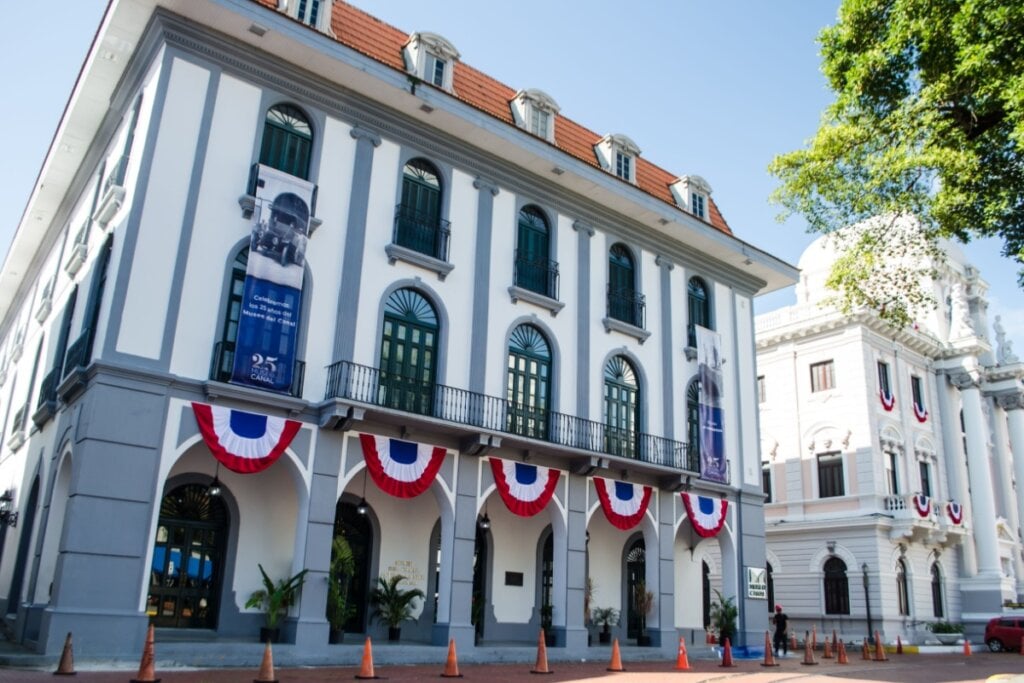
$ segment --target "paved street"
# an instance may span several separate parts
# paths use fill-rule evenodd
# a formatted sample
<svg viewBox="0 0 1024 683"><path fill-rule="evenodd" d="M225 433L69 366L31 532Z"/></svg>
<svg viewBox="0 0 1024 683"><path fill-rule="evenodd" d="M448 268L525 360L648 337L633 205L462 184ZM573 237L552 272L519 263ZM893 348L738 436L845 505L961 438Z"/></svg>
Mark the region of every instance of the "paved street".
<svg viewBox="0 0 1024 683"><path fill-rule="evenodd" d="M830 660L820 660L817 666L802 665L800 658L785 659L778 668L768 669L753 661L739 661L734 669L723 669L713 660L691 661L692 671L674 672L674 662L623 662L627 672L608 673L607 662L551 663L553 674L549 676L531 675L529 664L475 665L460 666L464 679L497 683L505 681L607 681L614 679L621 683L668 681L695 683L706 681L727 681L731 683L768 683L776 681L798 681L804 683L827 681L883 681L895 683L956 683L987 680L992 676L1003 674L1009 677L994 680L1011 680L1024 683L1024 657L1014 654L981 652L969 657L958 655L914 655L892 656L889 662L869 662L851 659L851 665L841 666ZM157 667L156 676L166 683L209 683L248 682L257 677L258 665L252 668L187 670L183 669L163 670ZM277 668L274 673L281 683L353 680L358 669L350 667L324 667L320 668ZM374 672L390 681L437 680L444 666L378 666ZM125 683L136 676L137 668L112 671L89 671L79 668L75 680L91 683ZM55 681L51 670L36 670L0 668L0 681Z"/></svg>

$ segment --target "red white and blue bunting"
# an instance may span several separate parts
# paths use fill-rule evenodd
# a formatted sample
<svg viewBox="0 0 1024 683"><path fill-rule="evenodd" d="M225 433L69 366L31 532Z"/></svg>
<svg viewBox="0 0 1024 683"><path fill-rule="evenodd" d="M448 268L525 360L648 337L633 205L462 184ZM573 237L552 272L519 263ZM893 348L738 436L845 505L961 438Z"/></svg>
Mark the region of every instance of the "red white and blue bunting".
<svg viewBox="0 0 1024 683"><path fill-rule="evenodd" d="M243 474L260 472L272 465L288 447L301 427L301 422L223 407L193 402L192 407L202 436L206 444L217 460L230 470Z"/></svg>
<svg viewBox="0 0 1024 683"><path fill-rule="evenodd" d="M497 489L507 508L517 516L528 517L535 515L545 508L552 497L561 471L545 467L490 457L490 462Z"/></svg>
<svg viewBox="0 0 1024 683"><path fill-rule="evenodd" d="M926 408L922 405L920 405L915 401L913 405L914 414L918 422L923 423L927 420L928 416L928 412Z"/></svg>
<svg viewBox="0 0 1024 683"><path fill-rule="evenodd" d="M959 525L962 523L963 515L963 508L961 504L951 499L947 504L947 513L951 521L955 525Z"/></svg>
<svg viewBox="0 0 1024 683"><path fill-rule="evenodd" d="M426 491L434 480L442 464L447 451L443 448L386 437L360 433L359 437L368 471L375 484L387 494L400 498L411 498L419 495Z"/></svg>
<svg viewBox="0 0 1024 683"><path fill-rule="evenodd" d="M710 538L718 534L725 524L728 507L728 500L687 493L681 494L687 514L696 533L703 538Z"/></svg>
<svg viewBox="0 0 1024 683"><path fill-rule="evenodd" d="M916 494L913 498L914 506L920 517L928 517L931 513L931 504L929 496L922 494Z"/></svg>
<svg viewBox="0 0 1024 683"><path fill-rule="evenodd" d="M614 526L622 530L627 530L636 526L644 516L648 507L652 493L652 487L596 477L593 480L603 510L608 521Z"/></svg>
<svg viewBox="0 0 1024 683"><path fill-rule="evenodd" d="M887 394L884 390L880 390L879 393L880 400L883 407L888 413L893 410L895 403L895 397L891 392Z"/></svg>

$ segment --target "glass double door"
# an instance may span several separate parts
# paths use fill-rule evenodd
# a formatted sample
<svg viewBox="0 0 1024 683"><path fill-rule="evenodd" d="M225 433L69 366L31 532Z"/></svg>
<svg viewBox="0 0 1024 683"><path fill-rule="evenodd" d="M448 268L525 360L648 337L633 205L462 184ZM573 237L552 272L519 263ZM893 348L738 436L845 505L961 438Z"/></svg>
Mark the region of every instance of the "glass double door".
<svg viewBox="0 0 1024 683"><path fill-rule="evenodd" d="M414 413L428 415L433 413L433 390L435 379L435 359L436 329L409 321L385 316L380 368L381 404L387 407Z"/></svg>

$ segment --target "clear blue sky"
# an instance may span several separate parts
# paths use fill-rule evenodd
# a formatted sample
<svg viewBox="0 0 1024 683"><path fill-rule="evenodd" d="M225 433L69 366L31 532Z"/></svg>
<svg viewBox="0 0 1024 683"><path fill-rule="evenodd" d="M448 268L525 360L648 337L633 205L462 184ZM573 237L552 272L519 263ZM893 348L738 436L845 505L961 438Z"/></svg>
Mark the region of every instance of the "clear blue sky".
<svg viewBox="0 0 1024 683"><path fill-rule="evenodd" d="M799 147L814 134L821 110L832 100L820 72L816 34L835 19L839 0L717 0L650 0L628 3L617 0L521 0L512 4L463 0L427 3L418 0L353 0L356 5L404 31L432 31L447 37L461 53L462 60L515 88L540 88L556 98L563 113L598 133L626 133L640 146L644 157L678 175L698 173L711 183L714 197L736 235L794 264L810 240L799 217L780 226L767 199L775 183L765 170L773 155ZM102 0L55 0L49 10L60 21L41 21L33 3L9 3L4 15L11 30L0 43L0 79L8 96L8 106L0 108L0 124L8 132L6 162L0 170L0 244L7 246L20 217L106 2ZM999 243L991 240L968 245L964 250L990 285L990 321L1000 312L1018 354L1024 358L1024 297L1016 286L1015 265L998 256ZM759 312L794 302L792 290L760 299Z"/></svg>

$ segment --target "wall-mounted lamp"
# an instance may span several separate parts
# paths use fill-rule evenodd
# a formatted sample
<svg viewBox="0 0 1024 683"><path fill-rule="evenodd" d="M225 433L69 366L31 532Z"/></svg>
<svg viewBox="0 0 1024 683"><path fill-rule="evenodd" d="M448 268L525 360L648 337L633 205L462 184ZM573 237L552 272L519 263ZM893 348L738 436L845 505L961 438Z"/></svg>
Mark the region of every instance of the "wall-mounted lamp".
<svg viewBox="0 0 1024 683"><path fill-rule="evenodd" d="M356 507L356 512L360 515L364 516L368 513L369 507L367 501L365 500L366 482L367 472L364 468L364 476L363 489L361 497Z"/></svg>
<svg viewBox="0 0 1024 683"><path fill-rule="evenodd" d="M13 510L14 504L13 490L9 489L0 494L0 526L7 526L16 527L18 519L18 512Z"/></svg>
<svg viewBox="0 0 1024 683"><path fill-rule="evenodd" d="M491 527L491 522L485 508L483 516L478 520L478 525L481 530L487 530Z"/></svg>
<svg viewBox="0 0 1024 683"><path fill-rule="evenodd" d="M222 488L219 478L219 467L220 463L218 460L214 477L209 485L207 491L208 496L213 497L221 496Z"/></svg>

